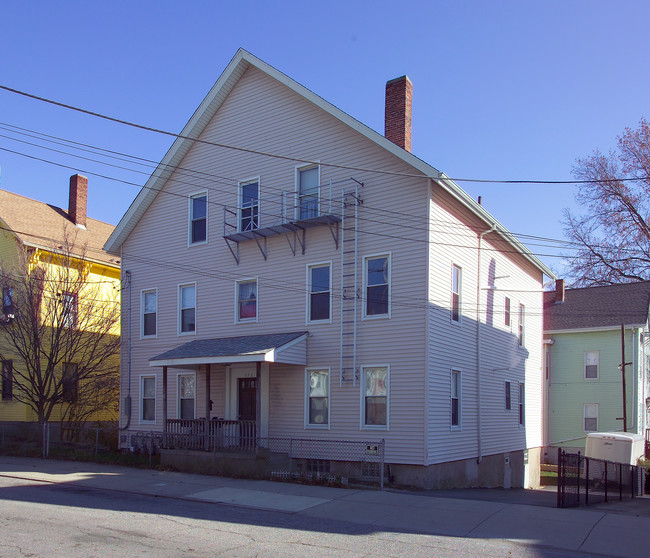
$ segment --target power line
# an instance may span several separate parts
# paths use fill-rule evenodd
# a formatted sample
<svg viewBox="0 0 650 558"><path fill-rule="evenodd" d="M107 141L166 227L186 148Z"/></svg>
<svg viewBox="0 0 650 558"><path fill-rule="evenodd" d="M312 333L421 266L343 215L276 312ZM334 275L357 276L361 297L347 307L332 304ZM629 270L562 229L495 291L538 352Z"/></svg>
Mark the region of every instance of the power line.
<svg viewBox="0 0 650 558"><path fill-rule="evenodd" d="M321 161L317 161L225 144L183 135L153 127L144 125L64 103L26 92L0 84L0 89L35 100L131 127L179 139L188 140L193 142L236 151L308 164L318 164L329 167L365 172L386 174L396 176L423 178L430 178L435 180L446 179L458 182L509 184L555 184L559 185L576 184L609 183L648 180L650 176L620 178L596 180L546 180L516 179L518 180L455 178L442 176L428 176L423 173L407 173L377 169L372 169Z"/></svg>
<svg viewBox="0 0 650 558"><path fill-rule="evenodd" d="M54 138L61 141L54 141L50 139L46 140L61 145L66 145L60 142L66 142L91 148L93 150L99 150L104 151L102 147L93 146L54 136L52 136L35 131L7 124L0 124L23 131L18 133L32 137L36 137L30 134L36 134L44 136L48 138ZM583 246L566 240L552 239L543 237L528 235L521 233L512 233L508 231L500 231L504 236L527 238L561 244L570 249L579 249ZM82 159L96 162L132 172L137 172L141 174L149 174L142 171L138 171L124 167L84 157L34 144L6 136L0 136L23 143L74 157L78 157ZM218 181L224 181L223 183L229 186L234 185L239 182L234 179L229 179L212 174L176 166L173 166L173 170L182 170L189 173L202 175ZM415 215L382 208L376 208L366 205L363 209L389 214L408 217L411 221L414 219L422 219L420 215ZM150 168L155 166L155 162L150 160L144 159L124 153L106 150L111 154L107 156L124 161L129 159L123 159L122 157L127 157L143 161L147 161L151 165L144 165ZM203 184L198 184L192 183L191 186L202 187L221 193L232 194L232 192L212 187L207 187ZM259 203L282 203L275 200L259 197ZM458 223L444 222L445 226L453 226L466 228L465 225ZM273 189L286 194L286 190L265 185L264 189ZM359 219L373 222L373 220L359 215ZM271 213L259 212L260 215L268 215L276 217L276 215ZM330 198L330 202L335 199L336 203L340 202L340 198ZM225 206L225 204L219 204L215 202L209 202L216 205ZM427 230L433 232L429 229L415 228L417 230ZM189 185L191 184L178 181L177 183ZM113 157L113 154L119 154L121 157ZM402 223L396 223L395 226L400 226ZM412 223L409 228L414 229ZM49 161L41 159L44 163ZM387 224L383 220L381 224ZM85 151L94 151L83 149ZM29 134L23 132L31 132Z"/></svg>

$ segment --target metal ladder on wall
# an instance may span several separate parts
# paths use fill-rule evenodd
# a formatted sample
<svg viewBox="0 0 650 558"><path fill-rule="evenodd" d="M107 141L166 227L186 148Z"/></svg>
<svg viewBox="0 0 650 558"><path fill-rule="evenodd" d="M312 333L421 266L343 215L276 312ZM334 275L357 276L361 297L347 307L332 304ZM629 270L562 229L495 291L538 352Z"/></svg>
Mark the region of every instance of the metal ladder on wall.
<svg viewBox="0 0 650 558"><path fill-rule="evenodd" d="M340 341L340 386L357 384L357 325L359 292L357 266L358 241L357 243L358 209L362 201L359 195L359 185L343 193L341 216L342 220L340 244L341 248L341 316Z"/></svg>

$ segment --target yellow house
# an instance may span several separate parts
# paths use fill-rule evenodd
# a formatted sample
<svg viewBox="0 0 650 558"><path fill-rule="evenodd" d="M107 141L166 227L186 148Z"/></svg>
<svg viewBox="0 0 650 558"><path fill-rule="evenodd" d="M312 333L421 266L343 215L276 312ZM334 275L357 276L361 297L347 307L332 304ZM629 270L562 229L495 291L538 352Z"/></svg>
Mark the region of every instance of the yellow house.
<svg viewBox="0 0 650 558"><path fill-rule="evenodd" d="M2 367L0 407L0 422L27 422L64 420L68 422L97 421L117 421L119 396L119 344L120 260L103 250L103 245L114 229L112 225L87 217L88 179L75 174L70 179L69 205L67 210L0 189L0 275L3 303L0 319L0 362ZM39 351L24 339L31 335L39 337ZM36 304L30 291L35 284L39 286ZM20 331L35 316L30 330ZM30 357L40 352L38 359Z"/></svg>

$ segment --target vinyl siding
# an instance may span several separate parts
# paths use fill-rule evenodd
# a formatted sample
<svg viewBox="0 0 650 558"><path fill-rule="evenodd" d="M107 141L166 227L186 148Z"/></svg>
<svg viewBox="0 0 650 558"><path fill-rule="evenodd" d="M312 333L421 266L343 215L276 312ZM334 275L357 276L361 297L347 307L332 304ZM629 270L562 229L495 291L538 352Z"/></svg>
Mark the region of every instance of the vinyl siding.
<svg viewBox="0 0 650 558"><path fill-rule="evenodd" d="M359 211L357 272L361 289L363 256L391 253L393 307L390 319L363 320L361 303L358 308L358 365L390 365L390 427L387 432L360 429L361 394L359 384L339 386L341 257L327 225L306 230L305 255L299 248L294 256L283 234L268 238L266 261L254 239L240 244L240 262L238 266L223 239L223 205L236 206L238 198L238 181L259 175L261 227L277 221L282 191L295 191L295 162L195 143L179 166L197 173L176 170L123 245L123 269L132 272L132 368L131 391L135 404L139 396L138 376L145 373L162 374L147 363L152 356L196 338L208 338L308 330L308 366L331 368L331 429L318 431L318 437L334 439L386 439L389 462L424 463L424 413L412 410L424 408L424 370L426 362L426 230L427 181L422 179L320 166L320 185L333 184L335 197L356 184L350 177L364 183ZM412 173L412 169L359 134L254 68L248 69L203 132L202 139L295 157L304 160L318 160L362 168ZM304 428L304 366L270 364L269 436L313 437L316 433ZM332 324L306 324L306 265L332 261ZM188 248L188 202L184 197L203 191L208 191L208 243ZM235 281L258 277L257 323L235 323ZM178 285L197 281L196 336L178 336ZM151 339L139 339L140 305L137 293L150 288L158 288L158 337ZM162 428L162 380L158 380L157 429ZM175 386L170 379L168 417L175 416ZM213 374L212 390L214 405L221 405ZM137 426L136 406L131 427L151 429L150 425ZM204 398L199 380L197 410ZM121 392L127 393L125 373ZM411 213L410 219L392 212Z"/></svg>
<svg viewBox="0 0 650 558"><path fill-rule="evenodd" d="M120 270L106 266L92 264L87 280L88 286L80 292L80 312L83 312L83 297L94 300L106 301L110 304L120 305ZM26 405L15 401L0 401L0 421L37 421L36 413ZM0 256L4 262L16 261L18 252L14 236L2 234L0 238ZM95 413L88 417L87 421L117 421L118 393L115 392L113 401L102 410ZM14 359L14 368L21 369L21 360L16 351L7 342L3 341L0 344L0 354L5 358ZM62 412L62 406L56 406L50 417L51 422L61 420ZM114 328L114 334L119 336L120 326L119 319ZM19 377L15 373L14 382L19 382ZM43 251L42 256L47 260L47 254ZM115 360L119 359L119 355L115 355ZM52 266L56 268L56 264L47 264ZM83 389L82 383L79 389Z"/></svg>
<svg viewBox="0 0 650 558"><path fill-rule="evenodd" d="M429 368L428 435L427 441L428 463L435 463L471 458L538 446L542 443L541 410L542 275L519 256L506 254L513 250L491 233L483 237L481 253L480 316L481 360L480 400L481 432L479 449L479 416L477 366L478 333L477 328L478 231L488 230L433 187L430 207L429 288L428 348ZM459 429L451 426L451 369L461 370L461 419ZM459 323L451 321L452 265L462 268L461 318ZM520 427L518 417L518 382L525 382L525 427ZM518 341L518 311L520 303L525 305L525 347L520 347ZM507 295L511 301L511 326L504 325L504 300ZM512 387L511 410L505 410L505 381L510 381Z"/></svg>
<svg viewBox="0 0 650 558"><path fill-rule="evenodd" d="M620 330L596 332L557 333L546 336L554 341L550 348L550 375L548 383L549 412L549 443L574 447L584 447L586 434L583 425L583 404L588 403L598 403L598 432L623 430L623 421L616 418L622 417L622 381L619 366L621 358L621 341ZM640 386L638 380L644 370L636 370L641 355L635 353L635 348L639 348L637 331L627 330L625 335L626 353L626 362L635 362L633 366L626 366L626 393L628 428L630 432L644 433L643 416L644 398L642 381ZM599 351L599 378L588 380L584 379L584 351Z"/></svg>

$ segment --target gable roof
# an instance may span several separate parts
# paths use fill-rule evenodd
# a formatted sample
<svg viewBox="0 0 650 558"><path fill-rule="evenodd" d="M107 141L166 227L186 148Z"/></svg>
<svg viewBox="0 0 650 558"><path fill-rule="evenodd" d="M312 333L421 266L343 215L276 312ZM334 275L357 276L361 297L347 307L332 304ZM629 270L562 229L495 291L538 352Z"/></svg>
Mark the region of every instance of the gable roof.
<svg viewBox="0 0 650 558"><path fill-rule="evenodd" d="M544 292L544 332L568 330L617 327L621 325L642 327L647 323L650 300L650 281L643 282L571 289L565 289L565 302L555 304L555 291Z"/></svg>
<svg viewBox="0 0 650 558"><path fill-rule="evenodd" d="M119 268L119 260L104 250L103 246L115 227L109 224L87 217L86 229L75 226L69 218L67 210L35 200L4 190L0 190L0 226L8 230L24 245L49 251L53 251L63 242L66 233L75 240L74 253L81 256L85 247L85 259L113 267Z"/></svg>
<svg viewBox="0 0 650 558"><path fill-rule="evenodd" d="M240 48L192 116L122 218L106 243L105 248L110 253L119 254L119 249L172 173L215 114L245 71L252 66L258 69L361 134L406 163L426 177L430 178L443 189L486 223L487 228L493 227L518 252L549 277L555 278L554 273L525 247L521 242L459 186L443 173L387 139L382 135L368 127L279 71L248 52ZM326 162L319 163L326 167Z"/></svg>

